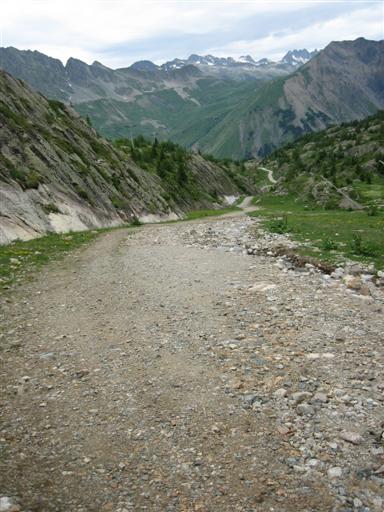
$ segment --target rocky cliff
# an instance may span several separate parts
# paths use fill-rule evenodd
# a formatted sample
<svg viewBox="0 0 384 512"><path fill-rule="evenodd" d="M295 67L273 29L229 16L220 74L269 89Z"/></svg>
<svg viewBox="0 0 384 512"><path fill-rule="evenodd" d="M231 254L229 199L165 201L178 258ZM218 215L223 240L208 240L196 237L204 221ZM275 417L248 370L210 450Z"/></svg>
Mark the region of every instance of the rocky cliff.
<svg viewBox="0 0 384 512"><path fill-rule="evenodd" d="M32 238L46 232L61 232L122 224L135 218L174 219L182 217L185 210L218 203L224 195L239 195L238 187L222 168L196 155L187 155L186 171L194 185L195 194L190 198L185 192L179 201L177 194L170 196L167 183L154 173L150 173L136 165L128 155L102 138L71 108L56 100L48 100L21 81L4 72L0 73L0 242L5 243L16 238Z"/></svg>

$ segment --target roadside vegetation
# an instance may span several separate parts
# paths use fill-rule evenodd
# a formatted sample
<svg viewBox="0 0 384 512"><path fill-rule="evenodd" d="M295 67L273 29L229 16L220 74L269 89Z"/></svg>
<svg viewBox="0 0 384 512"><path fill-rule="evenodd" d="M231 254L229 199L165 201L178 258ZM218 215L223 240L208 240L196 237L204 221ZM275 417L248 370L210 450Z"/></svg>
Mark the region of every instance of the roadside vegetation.
<svg viewBox="0 0 384 512"><path fill-rule="evenodd" d="M251 213L249 215L260 218L262 226L273 233L285 233L294 239L305 244L297 250L301 254L337 264L347 259L359 261L368 264L373 262L377 269L384 269L384 210L377 210L373 216L369 210L350 211L341 209L327 210L311 204L303 202L292 194L283 196L267 194L253 201L261 209Z"/></svg>
<svg viewBox="0 0 384 512"><path fill-rule="evenodd" d="M384 269L384 111L363 120L332 127L319 133L309 134L274 152L262 162L262 166L272 171L278 183L265 186L266 172L258 169L259 191L268 190L254 201L260 209L249 215L262 218L262 225L268 230L275 233L288 233L292 238L305 243L297 252L321 260L337 263L347 259L375 264L376 269Z"/></svg>
<svg viewBox="0 0 384 512"><path fill-rule="evenodd" d="M8 289L12 285L18 282L32 279L34 272L51 261L56 261L62 258L71 251L88 243L97 237L100 232L95 230L64 234L52 234L31 240L27 241L15 241L7 245L0 246L0 291Z"/></svg>
<svg viewBox="0 0 384 512"><path fill-rule="evenodd" d="M231 207L223 208L216 210L202 210L192 211L188 212L185 220L192 220L201 218L214 216L218 216L236 211L241 211L240 207L232 206Z"/></svg>

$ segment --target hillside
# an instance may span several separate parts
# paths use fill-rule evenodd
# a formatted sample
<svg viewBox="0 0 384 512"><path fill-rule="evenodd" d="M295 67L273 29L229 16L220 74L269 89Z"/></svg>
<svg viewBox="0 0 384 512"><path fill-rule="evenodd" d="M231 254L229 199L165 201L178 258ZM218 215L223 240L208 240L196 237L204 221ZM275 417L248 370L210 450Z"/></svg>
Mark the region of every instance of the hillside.
<svg viewBox="0 0 384 512"><path fill-rule="evenodd" d="M273 150L297 138L306 133L321 130L332 124L336 124L366 117L378 110L384 108L384 41L370 41L360 38L355 41L333 42L290 76L268 82L248 97L222 119L203 137L199 141L199 147L204 151L209 151L217 156L236 158L244 157L248 158L265 156ZM180 142L188 144L192 137L186 124Z"/></svg>
<svg viewBox="0 0 384 512"><path fill-rule="evenodd" d="M130 153L107 142L69 107L55 100L48 100L5 72L0 72L0 243L17 238L31 238L45 232L59 232L97 227L118 225L138 217L144 220L154 220L161 215L164 219L182 217L184 211L221 204L225 195L239 195L240 189L226 170L198 155L193 155L173 145L163 152L163 159L166 163L165 171L161 176L156 171L148 172L134 163ZM177 177L177 170L182 170L182 174Z"/></svg>
<svg viewBox="0 0 384 512"><path fill-rule="evenodd" d="M262 165L271 170L277 182L276 189L281 192L287 191L309 201L328 208L339 206L348 208L357 206L347 200L346 196L350 197L359 204L377 208L384 208L384 111L379 112L362 121L356 121L332 127L318 133L306 135L295 142L275 151L267 158L263 160Z"/></svg>

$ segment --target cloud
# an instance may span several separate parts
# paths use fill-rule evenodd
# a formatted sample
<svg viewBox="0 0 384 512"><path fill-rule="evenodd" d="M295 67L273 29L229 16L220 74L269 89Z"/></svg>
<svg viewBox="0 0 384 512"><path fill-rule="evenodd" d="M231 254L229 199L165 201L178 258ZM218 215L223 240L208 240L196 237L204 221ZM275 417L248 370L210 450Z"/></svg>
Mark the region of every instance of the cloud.
<svg viewBox="0 0 384 512"><path fill-rule="evenodd" d="M379 39L383 37L383 5L376 4L367 8L355 10L332 19L324 21L319 21L305 27L300 30L286 29L279 32L272 32L266 36L258 39L232 41L224 46L207 48L206 52L221 56L225 56L230 50L235 57L247 53L259 58L266 55L273 59L280 59L288 49L306 48L310 50L324 48L330 41L341 40L353 40L361 36L371 39Z"/></svg>
<svg viewBox="0 0 384 512"><path fill-rule="evenodd" d="M247 52L257 57L274 57L294 47L322 47L332 39L350 39L359 36L380 38L380 11L383 7L381 1L358 2L350 1L300 1L276 0L272 1L218 0L143 0L139 1L107 0L66 0L16 0L2 3L0 29L4 46L15 46L21 49L35 49L65 61L72 55L87 62L98 60L112 67L126 66L138 59L149 59L159 62L178 56L184 57L191 53L211 53L236 56Z"/></svg>

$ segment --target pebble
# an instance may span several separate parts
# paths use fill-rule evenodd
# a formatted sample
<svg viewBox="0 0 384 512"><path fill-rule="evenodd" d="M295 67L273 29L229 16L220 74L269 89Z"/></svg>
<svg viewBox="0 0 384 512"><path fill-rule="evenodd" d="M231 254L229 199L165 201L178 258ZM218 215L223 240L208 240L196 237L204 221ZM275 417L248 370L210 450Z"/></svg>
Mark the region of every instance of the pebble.
<svg viewBox="0 0 384 512"><path fill-rule="evenodd" d="M292 399L295 404L298 404L306 400L307 399L311 398L312 394L308 392L302 391L304 392L296 392L292 394Z"/></svg>
<svg viewBox="0 0 384 512"><path fill-rule="evenodd" d="M350 443L357 445L362 443L363 442L363 438L360 434L353 432L346 431L342 431L340 434L340 438Z"/></svg>
<svg viewBox="0 0 384 512"><path fill-rule="evenodd" d="M20 511L20 507L17 504L12 498L5 496L1 497L0 498L0 512L16 512Z"/></svg>
<svg viewBox="0 0 384 512"><path fill-rule="evenodd" d="M284 398L287 394L287 390L284 388L278 388L273 394L274 397L277 398Z"/></svg>
<svg viewBox="0 0 384 512"><path fill-rule="evenodd" d="M337 467L332 467L327 470L327 473L330 478L333 479L342 477L343 472L341 467L339 467L335 466Z"/></svg>

